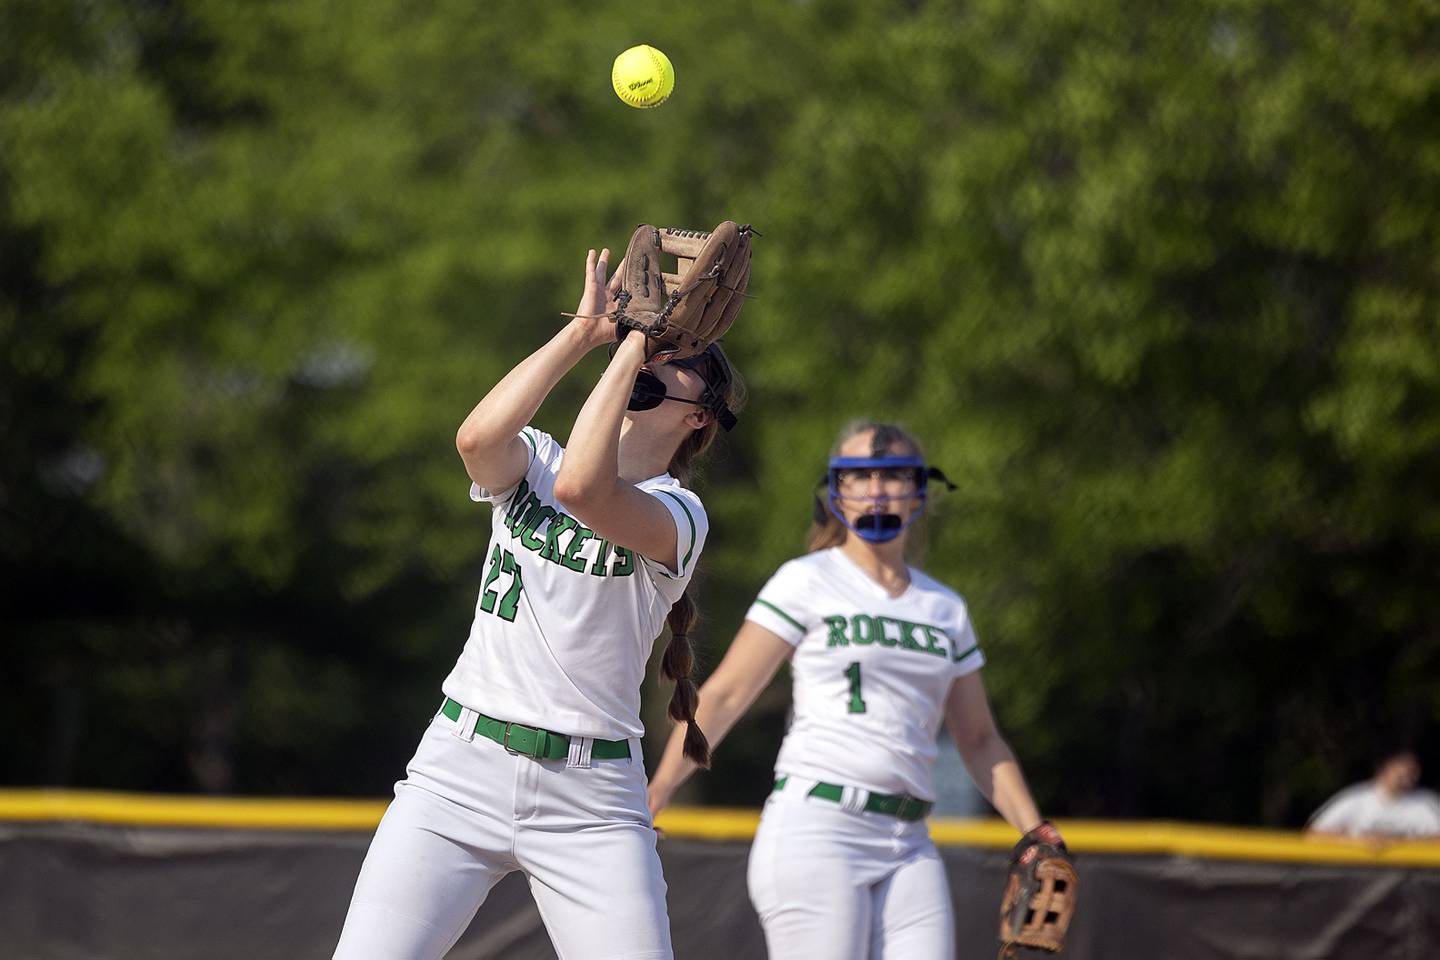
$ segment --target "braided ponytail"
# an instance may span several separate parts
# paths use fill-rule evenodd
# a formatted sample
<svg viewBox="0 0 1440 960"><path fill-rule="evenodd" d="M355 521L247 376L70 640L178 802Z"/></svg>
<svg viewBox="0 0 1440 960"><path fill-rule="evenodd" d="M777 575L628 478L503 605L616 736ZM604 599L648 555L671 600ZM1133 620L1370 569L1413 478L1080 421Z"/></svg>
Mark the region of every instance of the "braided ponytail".
<svg viewBox="0 0 1440 960"><path fill-rule="evenodd" d="M694 720L698 704L698 691L691 677L694 664L694 653L689 634L698 620L698 609L687 589L672 606L667 616L670 638L661 659L661 674L676 684L666 713L673 722L686 724L683 755L704 769L710 766L710 748L707 738ZM704 425L694 430L682 440L672 456L667 471L686 485L690 482L695 462L707 452L717 435L718 419L712 415ZM723 393L725 404L732 414L740 412L746 397L744 381L729 363L718 341L711 345L707 353L716 352L725 371ZM706 368L703 363L696 371L708 385L719 384L722 378L713 376L706 380Z"/></svg>
<svg viewBox="0 0 1440 960"><path fill-rule="evenodd" d="M694 655L689 633L698 619L698 610L687 589L672 607L667 617L670 639L662 656L661 667L662 675L676 684L667 711L671 721L687 724L684 742L684 756L701 767L708 768L710 764L710 749L707 738L695 722L695 715L698 704L698 692L691 675L694 663Z"/></svg>

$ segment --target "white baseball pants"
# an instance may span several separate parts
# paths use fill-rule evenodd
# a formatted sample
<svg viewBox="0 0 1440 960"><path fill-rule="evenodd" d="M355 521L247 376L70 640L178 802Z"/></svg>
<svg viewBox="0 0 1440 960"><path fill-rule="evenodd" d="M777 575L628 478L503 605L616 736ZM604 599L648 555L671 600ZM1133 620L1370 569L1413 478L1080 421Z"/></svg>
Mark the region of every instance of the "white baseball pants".
<svg viewBox="0 0 1440 960"><path fill-rule="evenodd" d="M763 927L770 957L817 960L950 960L954 957L954 923L946 873L924 820L908 822L889 816L863 811L864 791L848 791L845 805L805 795L814 784L791 776L781 792L772 793L766 803L749 860L748 882L751 899Z"/></svg>
<svg viewBox="0 0 1440 960"><path fill-rule="evenodd" d="M494 885L510 871L523 871L555 948L562 960L670 960L672 953L664 883L646 798L646 778L638 740L631 740L631 758L615 760L590 759L542 760L516 755L483 736L462 737L457 724L440 714L431 722L369 847L334 957L338 960L440 960L459 938Z"/></svg>

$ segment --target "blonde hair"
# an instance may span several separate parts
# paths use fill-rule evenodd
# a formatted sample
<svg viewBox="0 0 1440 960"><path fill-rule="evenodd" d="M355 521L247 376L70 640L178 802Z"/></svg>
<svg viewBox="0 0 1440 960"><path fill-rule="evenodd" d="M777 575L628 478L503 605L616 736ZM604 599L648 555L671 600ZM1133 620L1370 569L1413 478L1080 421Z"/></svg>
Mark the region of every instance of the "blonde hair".
<svg viewBox="0 0 1440 960"><path fill-rule="evenodd" d="M917 438L902 425L863 418L850 420L842 427L830 451L830 457L838 456L845 443L858 434L873 432L870 454L875 457L883 456L895 445L901 445L914 455L923 458L923 450ZM815 552L843 544L850 532L828 505L828 490L817 494L816 509L807 538L807 552ZM923 529L917 526L910 527L906 543L906 557L918 558L923 551Z"/></svg>

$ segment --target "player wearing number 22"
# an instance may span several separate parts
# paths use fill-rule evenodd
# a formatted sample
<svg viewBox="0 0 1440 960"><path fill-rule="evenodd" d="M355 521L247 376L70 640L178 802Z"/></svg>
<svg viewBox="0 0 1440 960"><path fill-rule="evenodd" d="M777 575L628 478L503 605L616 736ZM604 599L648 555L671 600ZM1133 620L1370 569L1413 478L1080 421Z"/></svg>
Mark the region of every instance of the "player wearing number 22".
<svg viewBox="0 0 1440 960"><path fill-rule="evenodd" d="M710 445L718 425L733 425L741 388L718 345L669 365L647 363L647 338L635 331L624 337L576 418L567 449L529 423L545 397L584 354L615 340L615 283L606 283L609 251L590 252L578 316L494 386L461 425L456 441L478 501L492 504L491 546L469 639L443 687L444 701L431 721L366 854L335 957L381 960L439 960L458 939L495 883L508 872L523 871L560 958L669 958L672 954L663 880L647 801L639 716L641 684L651 647L668 619L672 634L661 669L677 683L670 716L692 720L695 704L687 634L696 613L685 591L705 543L708 522L700 500L681 484L689 466ZM696 724L688 724L687 756L708 762L708 748Z"/></svg>
<svg viewBox="0 0 1440 960"><path fill-rule="evenodd" d="M715 744L722 739L787 659L792 665L794 715L776 762L774 788L766 803L750 857L748 885L772 958L953 958L953 919L944 868L924 822L935 798L932 775L939 724L944 719L976 784L1013 826L1026 833L1042 822L1012 751L997 731L979 674L984 661L962 597L905 561L913 522L924 508L930 479L948 482L924 461L917 441L897 426L860 420L843 429L826 474L826 504L819 501L808 554L783 564L760 592L722 662L702 687L697 720ZM664 807L695 765L684 758L681 739L673 736L649 787L652 811Z"/></svg>

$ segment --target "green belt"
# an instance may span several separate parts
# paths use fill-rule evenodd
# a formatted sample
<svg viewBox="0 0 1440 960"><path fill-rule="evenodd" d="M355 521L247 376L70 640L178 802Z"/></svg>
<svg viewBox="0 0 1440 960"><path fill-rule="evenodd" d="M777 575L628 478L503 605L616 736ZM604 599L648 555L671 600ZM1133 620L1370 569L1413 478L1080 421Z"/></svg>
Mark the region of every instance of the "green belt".
<svg viewBox="0 0 1440 960"><path fill-rule="evenodd" d="M913 821L922 819L930 813L934 806L933 802L921 800L911 797L870 792L864 808L868 812L872 812L892 816L905 821ZM808 792L808 796L829 800L837 803L841 801L844 789L843 785L819 782ZM784 787L789 777L781 777L775 781L773 792L780 792Z"/></svg>
<svg viewBox="0 0 1440 960"><path fill-rule="evenodd" d="M568 757L571 738L566 735L517 723L511 723L495 719L476 712L474 732L500 744L511 752L540 759L563 759ZM592 739L591 757L598 759L623 759L631 756L629 741ZM458 722L464 709L462 705L447 697L440 711L450 720Z"/></svg>

